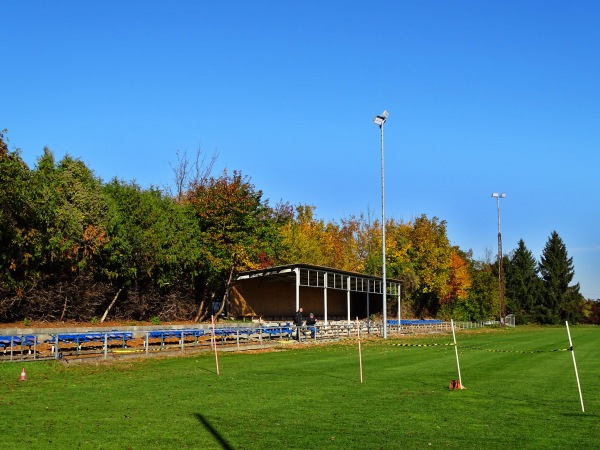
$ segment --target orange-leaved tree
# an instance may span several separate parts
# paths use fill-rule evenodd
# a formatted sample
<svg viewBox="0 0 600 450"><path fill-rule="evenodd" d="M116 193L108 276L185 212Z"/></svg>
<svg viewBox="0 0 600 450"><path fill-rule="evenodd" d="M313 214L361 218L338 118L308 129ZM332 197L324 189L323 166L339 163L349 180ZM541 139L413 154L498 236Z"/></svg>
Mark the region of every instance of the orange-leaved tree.
<svg viewBox="0 0 600 450"><path fill-rule="evenodd" d="M448 296L449 289L451 248L446 233L446 221L441 221L436 217L428 219L424 214L415 220L410 233L411 246L409 252L410 258L416 275L417 285L413 294L413 300L414 312L421 317L435 317L440 309L441 301Z"/></svg>
<svg viewBox="0 0 600 450"><path fill-rule="evenodd" d="M280 227L290 218L283 214L284 208L277 210L270 207L267 201L262 198L262 191L256 189L249 179L236 170L230 176L225 169L220 176L205 178L191 185L186 195L186 201L194 210L200 229L202 245L210 256L203 264L199 271L196 287L200 299L196 320L201 320L209 314L219 314L226 302L215 300L221 297L226 298L230 283L236 272L271 265L279 260L283 248ZM214 310L214 304L219 304L219 311Z"/></svg>
<svg viewBox="0 0 600 450"><path fill-rule="evenodd" d="M449 270L448 291L445 298L442 301L442 315L446 318L454 317L452 313L459 304L467 299L469 295L469 290L471 286L470 265L467 259L457 247L453 247L451 250L449 265Z"/></svg>

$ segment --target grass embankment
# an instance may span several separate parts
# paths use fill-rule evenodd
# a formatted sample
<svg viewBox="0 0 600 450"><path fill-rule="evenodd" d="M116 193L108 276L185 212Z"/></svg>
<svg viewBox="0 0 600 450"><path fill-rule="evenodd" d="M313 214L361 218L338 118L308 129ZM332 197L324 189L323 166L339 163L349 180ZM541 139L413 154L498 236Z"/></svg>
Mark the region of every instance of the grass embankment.
<svg viewBox="0 0 600 450"><path fill-rule="evenodd" d="M283 351L259 353L219 354L220 375L216 375L214 355L209 352L188 357L124 361L108 365L72 365L49 362L27 363L27 382L18 382L21 366L10 363L0 364L1 447L9 449L66 448L115 449L186 448L200 449L217 448L252 449L257 448L384 448L600 448L600 439L597 434L600 384L600 328L571 327L586 411L582 414L570 351L551 351L568 348L565 328L521 328L484 333L460 332L457 336L463 384L467 389L450 392L447 384L458 377L454 349L451 345L401 346L392 344L450 344L452 335L395 340L362 341L363 383L359 379L358 352L355 339L339 344L296 347L287 346Z"/></svg>

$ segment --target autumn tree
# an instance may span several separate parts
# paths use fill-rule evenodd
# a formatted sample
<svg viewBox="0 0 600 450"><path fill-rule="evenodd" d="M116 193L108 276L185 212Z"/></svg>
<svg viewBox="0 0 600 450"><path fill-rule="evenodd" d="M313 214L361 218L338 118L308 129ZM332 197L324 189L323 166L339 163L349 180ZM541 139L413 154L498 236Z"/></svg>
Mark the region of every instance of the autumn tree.
<svg viewBox="0 0 600 450"><path fill-rule="evenodd" d="M222 310L230 283L235 273L239 271L269 266L279 259L282 248L280 229L288 219L282 211L271 208L263 197L262 191L256 189L249 179L236 170L230 175L225 171L218 177L212 177L199 184L194 184L187 194L186 199L194 211L201 235L201 246L208 250L208 258L201 268L196 286L201 298L197 316L198 321L209 314L219 312L213 310L213 304L218 303Z"/></svg>
<svg viewBox="0 0 600 450"><path fill-rule="evenodd" d="M424 214L415 220L410 235L411 246L409 252L417 280L417 287L412 295L413 305L415 314L420 317L427 316L435 317L440 309L442 299L447 298L449 291L451 254L452 250L446 234L446 221L441 221L436 217L428 219Z"/></svg>
<svg viewBox="0 0 600 450"><path fill-rule="evenodd" d="M3 264L9 265L5 280L14 295L12 302L13 308L23 314L62 318L71 310L75 316L90 307L89 300L93 303L98 300L87 295L96 253L107 242L104 230L105 206L99 194L100 182L82 162L67 155L57 164L51 151L45 148L35 170L29 170L20 159L18 152L2 157L2 170L12 181L5 185L7 178L2 177L3 187L3 215L2 226L8 226L2 235L7 241L4 247L8 254L2 256Z"/></svg>
<svg viewBox="0 0 600 450"><path fill-rule="evenodd" d="M315 207L310 205L300 204L294 208L294 212L292 217L281 229L282 242L285 249L282 261L288 264L299 263L318 265L322 266L326 265L326 258L324 254L323 236L325 227L324 221L316 218L314 213Z"/></svg>
<svg viewBox="0 0 600 450"><path fill-rule="evenodd" d="M35 269L37 262L32 260L37 237L33 235L33 229L36 225L36 213L35 206L32 201L35 196L32 187L30 170L22 159L19 150L11 151L0 135L0 315L4 315L7 310L7 305L11 304L33 285L39 277Z"/></svg>
<svg viewBox="0 0 600 450"><path fill-rule="evenodd" d="M448 287L446 296L441 301L442 304L441 313L446 319L451 318L459 318L453 313L465 311L462 304L468 297L470 288L472 283L470 273L468 256L463 253L458 247L454 246L451 250L450 257L449 266ZM467 318L465 314L461 314L460 318L466 320Z"/></svg>
<svg viewBox="0 0 600 450"><path fill-rule="evenodd" d="M0 133L0 158L7 157L9 153L9 150L7 142L8 142L8 138L5 137L5 135L8 131L7 129L3 129Z"/></svg>

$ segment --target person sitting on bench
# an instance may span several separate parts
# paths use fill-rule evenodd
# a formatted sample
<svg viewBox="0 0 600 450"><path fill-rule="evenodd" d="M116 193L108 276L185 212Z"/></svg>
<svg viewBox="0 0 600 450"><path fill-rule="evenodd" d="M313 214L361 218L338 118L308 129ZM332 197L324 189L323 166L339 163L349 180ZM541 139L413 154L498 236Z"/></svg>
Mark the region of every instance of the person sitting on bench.
<svg viewBox="0 0 600 450"><path fill-rule="evenodd" d="M313 338L314 340L317 331L316 324L317 320L313 313L310 313L309 317L307 318L306 323L307 328L311 333L311 338Z"/></svg>

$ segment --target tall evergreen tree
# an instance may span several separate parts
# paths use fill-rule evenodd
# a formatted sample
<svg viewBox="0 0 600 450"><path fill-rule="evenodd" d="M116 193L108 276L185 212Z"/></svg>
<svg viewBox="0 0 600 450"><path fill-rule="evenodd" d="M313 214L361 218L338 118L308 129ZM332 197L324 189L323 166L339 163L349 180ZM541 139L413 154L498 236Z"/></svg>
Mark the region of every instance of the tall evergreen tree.
<svg viewBox="0 0 600 450"><path fill-rule="evenodd" d="M540 303L541 297L541 281L538 275L539 271L537 262L531 251L527 249L523 240L519 240L517 248L508 260L508 264L504 264L506 268L505 273L507 308L508 314L515 314L517 323L528 323L534 320L533 313L536 306Z"/></svg>
<svg viewBox="0 0 600 450"><path fill-rule="evenodd" d="M572 286L570 284L574 276L573 259L569 257L565 244L556 231L553 231L545 246L539 267L543 285L542 300L537 309L538 320L543 323L559 323L564 320L576 323L582 319L584 314L584 299L579 291L580 287L578 283Z"/></svg>

